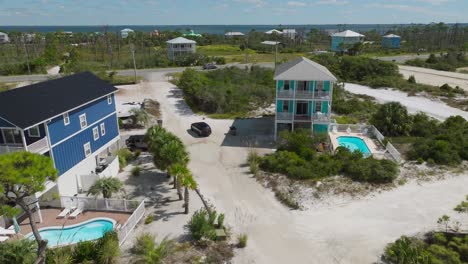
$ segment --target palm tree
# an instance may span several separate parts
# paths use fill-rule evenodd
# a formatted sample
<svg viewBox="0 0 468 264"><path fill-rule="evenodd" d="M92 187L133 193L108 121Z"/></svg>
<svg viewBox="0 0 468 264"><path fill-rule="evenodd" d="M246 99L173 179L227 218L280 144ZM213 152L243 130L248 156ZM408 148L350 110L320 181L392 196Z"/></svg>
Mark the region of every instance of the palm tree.
<svg viewBox="0 0 468 264"><path fill-rule="evenodd" d="M146 110L142 108L133 108L129 110L130 114L134 115L133 116L133 118L134 124L143 126L143 127L147 125L149 123L150 119L150 117Z"/></svg>
<svg viewBox="0 0 468 264"><path fill-rule="evenodd" d="M155 242L155 236L146 233L138 237L134 246L132 250L135 256L134 263L139 264L157 264L162 263L163 260L174 252L176 248L176 244L174 240L165 237L159 244Z"/></svg>
<svg viewBox="0 0 468 264"><path fill-rule="evenodd" d="M190 171L189 172L187 168L188 173L184 174L180 179L180 184L185 187L184 200L185 214L188 214L189 212L189 188L190 190L194 190L197 188L197 184Z"/></svg>
<svg viewBox="0 0 468 264"><path fill-rule="evenodd" d="M107 199L112 197L112 194L123 190L123 184L119 179L111 177L104 177L106 178L101 178L96 181L90 188L88 191L87 195L92 195L97 196L101 194L103 195L103 197Z"/></svg>
<svg viewBox="0 0 468 264"><path fill-rule="evenodd" d="M190 173L190 172L186 166L181 164L173 164L175 165L171 166L169 171L172 176L174 177L174 181L176 184L176 186L177 192L179 196L179 200L182 200L183 198L181 184L180 180L186 175Z"/></svg>

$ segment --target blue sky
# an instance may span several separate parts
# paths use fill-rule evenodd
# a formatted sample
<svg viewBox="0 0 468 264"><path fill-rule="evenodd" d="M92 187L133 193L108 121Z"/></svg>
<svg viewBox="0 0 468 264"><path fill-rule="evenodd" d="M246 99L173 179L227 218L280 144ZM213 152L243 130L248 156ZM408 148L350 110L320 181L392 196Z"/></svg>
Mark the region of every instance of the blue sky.
<svg viewBox="0 0 468 264"><path fill-rule="evenodd" d="M0 25L126 25L166 25L189 24L342 24L409 23L450 22L467 23L468 0L315 0L295 0L291 1L283 0L0 0Z"/></svg>

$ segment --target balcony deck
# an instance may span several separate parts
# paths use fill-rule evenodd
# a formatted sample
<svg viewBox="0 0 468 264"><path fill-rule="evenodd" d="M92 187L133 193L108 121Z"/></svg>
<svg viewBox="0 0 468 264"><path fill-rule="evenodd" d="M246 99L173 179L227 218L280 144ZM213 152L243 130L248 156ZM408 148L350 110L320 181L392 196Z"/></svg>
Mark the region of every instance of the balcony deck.
<svg viewBox="0 0 468 264"><path fill-rule="evenodd" d="M326 114L321 114L303 115L295 115L292 113L277 113L276 118L277 121L287 121L292 122L294 119L294 121L303 122L330 122L330 117Z"/></svg>
<svg viewBox="0 0 468 264"><path fill-rule="evenodd" d="M307 99L311 100L316 99L326 100L330 100L330 93L328 92L318 91L314 92L306 91L296 91L294 94L294 90L281 90L277 92L277 98L296 99Z"/></svg>
<svg viewBox="0 0 468 264"><path fill-rule="evenodd" d="M27 150L30 152L39 154L43 154L49 150L49 146L47 137L45 137L27 146ZM10 144L3 144L5 145L0 145L0 154L4 154L12 152L23 151L25 150L23 146L19 144L14 144L8 145Z"/></svg>

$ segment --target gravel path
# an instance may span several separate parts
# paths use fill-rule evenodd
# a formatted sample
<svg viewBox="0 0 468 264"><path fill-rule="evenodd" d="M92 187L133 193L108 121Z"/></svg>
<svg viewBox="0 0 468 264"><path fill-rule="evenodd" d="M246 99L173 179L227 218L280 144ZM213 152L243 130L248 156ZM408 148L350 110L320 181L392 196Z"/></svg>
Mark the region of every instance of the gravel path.
<svg viewBox="0 0 468 264"><path fill-rule="evenodd" d="M356 84L346 83L344 89L352 93L370 95L380 102L389 102L394 101L399 102L406 107L410 113L423 112L439 120L445 120L448 116L459 115L468 120L468 112L455 108L449 106L443 102L432 100L424 97L410 96L403 92L391 89L375 89L365 86Z"/></svg>
<svg viewBox="0 0 468 264"><path fill-rule="evenodd" d="M183 101L180 91L171 84L166 82L162 74L154 74L150 83L145 83L138 94L158 100L161 104L164 126L179 136L187 146L191 156L190 168L198 181L202 193L214 203L218 211L226 213L226 222L231 226L234 234L245 232L249 235L248 247L237 251L233 263L300 263L372 263L378 260L385 245L404 234L410 235L420 231L425 231L435 227L437 218L444 214L451 214L452 207L461 201L468 192L468 175L453 177L436 182L420 185L416 183L409 183L392 191L381 193L364 199L349 201L339 205L318 207L307 211L292 211L278 202L271 191L259 185L248 173L248 168L244 165L249 149L241 136L227 136L226 133L233 120L213 120L193 113ZM203 120L208 121L214 133L208 138L196 138L187 131L191 122ZM183 227L179 225L186 220L186 215L174 215L170 221L159 224L156 222L151 228L157 230L172 228L171 234L183 233ZM259 152L271 152L273 149L263 148Z"/></svg>

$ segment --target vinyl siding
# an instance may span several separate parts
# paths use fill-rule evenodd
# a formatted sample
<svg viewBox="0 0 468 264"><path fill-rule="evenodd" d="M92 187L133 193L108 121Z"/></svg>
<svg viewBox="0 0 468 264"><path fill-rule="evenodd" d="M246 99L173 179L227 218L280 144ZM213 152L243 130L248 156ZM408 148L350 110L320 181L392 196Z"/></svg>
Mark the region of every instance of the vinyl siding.
<svg viewBox="0 0 468 264"><path fill-rule="evenodd" d="M90 143L93 154L97 150L119 135L116 114L114 114L93 126L89 126L78 134L54 147L53 148L54 159L56 167L61 175L86 158L83 145L88 142ZM103 136L99 133L99 139L94 142L93 135L93 128L98 127L100 133L99 125L105 122L106 134ZM88 171L83 173L89 173Z"/></svg>
<svg viewBox="0 0 468 264"><path fill-rule="evenodd" d="M107 97L103 97L103 98L99 100L86 105L76 110L69 112L70 124L65 127L63 116L60 116L53 119L51 123L48 124L49 132L51 143L53 145L60 141L81 130L79 116L86 113L86 118L88 127L93 123L97 121L114 112L115 112L115 99L112 94L112 104L109 105L107 101Z"/></svg>
<svg viewBox="0 0 468 264"><path fill-rule="evenodd" d="M27 145L29 145L47 136L46 135L44 124L41 124L39 125L40 137L30 137L27 129L25 132L24 133Z"/></svg>

